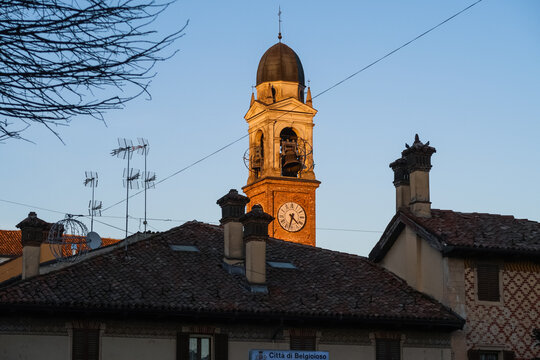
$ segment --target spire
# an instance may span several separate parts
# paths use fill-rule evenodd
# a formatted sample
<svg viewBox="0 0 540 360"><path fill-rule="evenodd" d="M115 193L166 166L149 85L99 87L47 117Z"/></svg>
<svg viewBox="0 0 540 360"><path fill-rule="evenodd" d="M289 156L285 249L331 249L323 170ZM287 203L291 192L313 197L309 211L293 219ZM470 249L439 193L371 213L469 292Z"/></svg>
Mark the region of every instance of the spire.
<svg viewBox="0 0 540 360"><path fill-rule="evenodd" d="M252 91L250 105L251 107L255 101L254 92Z"/></svg>
<svg viewBox="0 0 540 360"><path fill-rule="evenodd" d="M306 104L312 107L313 107L312 101L312 97L310 87L309 85L308 88L306 98Z"/></svg>
<svg viewBox="0 0 540 360"><path fill-rule="evenodd" d="M282 38L281 31L281 13L282 13L279 5L278 18L278 29L279 27L278 38L278 39L280 43Z"/></svg>

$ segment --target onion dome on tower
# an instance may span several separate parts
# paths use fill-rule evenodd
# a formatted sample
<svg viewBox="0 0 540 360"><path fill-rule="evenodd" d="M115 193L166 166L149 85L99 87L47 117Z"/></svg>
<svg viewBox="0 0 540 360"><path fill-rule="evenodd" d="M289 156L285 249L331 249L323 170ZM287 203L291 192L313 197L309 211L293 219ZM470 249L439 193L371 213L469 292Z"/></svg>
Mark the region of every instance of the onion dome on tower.
<svg viewBox="0 0 540 360"><path fill-rule="evenodd" d="M267 50L262 57L258 66L256 82L257 91L259 100L265 103L272 103L292 97L304 102L304 98L305 80L303 66L297 54L288 46L281 42L278 42Z"/></svg>
<svg viewBox="0 0 540 360"><path fill-rule="evenodd" d="M296 82L305 87L304 73L301 61L296 53L288 46L283 43L278 42L267 50L262 57L259 63L257 73L257 79L256 84L258 85L264 82L275 81L281 81Z"/></svg>

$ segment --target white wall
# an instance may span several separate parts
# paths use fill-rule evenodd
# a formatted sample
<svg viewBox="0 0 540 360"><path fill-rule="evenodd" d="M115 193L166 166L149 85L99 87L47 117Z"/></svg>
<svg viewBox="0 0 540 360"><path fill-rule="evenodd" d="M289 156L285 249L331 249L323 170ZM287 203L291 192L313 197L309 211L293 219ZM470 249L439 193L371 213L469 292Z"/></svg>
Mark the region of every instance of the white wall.
<svg viewBox="0 0 540 360"><path fill-rule="evenodd" d="M111 337L103 336L101 339L101 360L131 360L135 359L140 360L176 360L176 338L163 339L136 337L129 338L125 337Z"/></svg>
<svg viewBox="0 0 540 360"><path fill-rule="evenodd" d="M0 359L4 360L69 360L70 346L70 341L68 336L36 335L0 335Z"/></svg>

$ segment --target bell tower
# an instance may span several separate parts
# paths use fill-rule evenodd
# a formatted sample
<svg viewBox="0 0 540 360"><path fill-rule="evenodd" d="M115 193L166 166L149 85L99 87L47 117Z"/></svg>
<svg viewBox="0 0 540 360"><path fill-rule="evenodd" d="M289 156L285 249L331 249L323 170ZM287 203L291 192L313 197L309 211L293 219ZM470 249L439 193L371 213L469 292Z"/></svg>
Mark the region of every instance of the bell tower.
<svg viewBox="0 0 540 360"><path fill-rule="evenodd" d="M309 87L304 101L305 84L303 67L297 54L281 41L269 48L261 58L257 71L256 94L252 94L250 107L244 118L249 126L249 175L247 183L242 189L250 199L247 211L257 204L261 205L264 211L276 218L269 225L269 236L293 242L315 246L315 192L321 182L315 179L313 156L313 118L317 112L313 107Z"/></svg>

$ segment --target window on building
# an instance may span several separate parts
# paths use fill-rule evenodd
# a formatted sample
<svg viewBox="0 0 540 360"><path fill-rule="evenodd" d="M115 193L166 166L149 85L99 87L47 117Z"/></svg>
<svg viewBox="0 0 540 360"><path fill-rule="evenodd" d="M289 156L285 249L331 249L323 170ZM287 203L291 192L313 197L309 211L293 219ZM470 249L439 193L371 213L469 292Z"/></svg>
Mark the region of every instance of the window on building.
<svg viewBox="0 0 540 360"><path fill-rule="evenodd" d="M376 360L399 360L401 359L400 339L376 339Z"/></svg>
<svg viewBox="0 0 540 360"><path fill-rule="evenodd" d="M226 334L200 335L185 333L179 333L177 337L177 360L228 360L228 337Z"/></svg>
<svg viewBox="0 0 540 360"><path fill-rule="evenodd" d="M99 360L99 329L87 329L75 328L73 329L72 346L72 360Z"/></svg>
<svg viewBox="0 0 540 360"><path fill-rule="evenodd" d="M301 336L291 335L290 338L290 349L292 350L315 351L316 349L316 337L314 336Z"/></svg>
<svg viewBox="0 0 540 360"><path fill-rule="evenodd" d="M483 301L500 301L499 274L499 266L495 264L477 264L477 288L478 292L477 296L478 300Z"/></svg>
<svg viewBox="0 0 540 360"><path fill-rule="evenodd" d="M211 352L210 345L210 337L189 337L189 360L211 360L210 353Z"/></svg>

